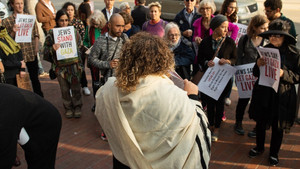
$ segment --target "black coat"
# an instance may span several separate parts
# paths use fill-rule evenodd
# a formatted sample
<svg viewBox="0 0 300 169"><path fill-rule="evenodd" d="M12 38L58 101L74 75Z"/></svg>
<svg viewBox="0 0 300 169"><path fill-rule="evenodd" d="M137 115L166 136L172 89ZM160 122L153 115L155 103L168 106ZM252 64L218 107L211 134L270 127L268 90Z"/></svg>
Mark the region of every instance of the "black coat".
<svg viewBox="0 0 300 169"><path fill-rule="evenodd" d="M61 117L59 112L52 104L33 92L25 90L6 84L0 84L0 108L1 106L0 115L0 134L1 138L0 145L0 168L11 168L16 158L16 147L20 131L24 127L30 138L26 144L21 147L24 149L28 168L54 168L56 152L61 126Z"/></svg>
<svg viewBox="0 0 300 169"><path fill-rule="evenodd" d="M133 24L134 25L138 26L140 29L141 30L144 23L150 19L149 13L149 9L144 6L140 5L136 7L131 13L131 15L134 21Z"/></svg>
<svg viewBox="0 0 300 169"><path fill-rule="evenodd" d="M191 29L193 32L194 34L194 29L193 24L195 21L196 20L202 16L200 15L196 12L195 13L192 20L191 25L189 25L189 23L186 18L184 14L185 8L179 12L176 16L174 20L174 21L179 27L181 32L183 32L189 29ZM190 37L186 39L188 39L188 40L192 42L192 40L193 36ZM194 7L194 11L197 11L196 7L195 9Z"/></svg>
<svg viewBox="0 0 300 169"><path fill-rule="evenodd" d="M293 124L296 116L296 104L297 98L296 94L295 85L300 82L300 51L293 45L285 45L279 48L280 54L284 58L281 61L281 68L285 71L279 82L278 92L276 93L272 88L259 85L257 80L254 86L252 96L252 100L250 106L249 113L249 117L257 121L266 121L269 125L274 117L278 117L279 121L279 127L288 131ZM256 63L253 70L253 76L259 77L259 68ZM264 47L277 48L270 44Z"/></svg>
<svg viewBox="0 0 300 169"><path fill-rule="evenodd" d="M204 38L200 44L198 50L198 63L202 68L203 71L206 71L208 67L206 63L212 59L215 52L214 51L212 47L212 36L210 36L205 38ZM237 53L236 46L234 40L227 36L221 47L219 51L217 56L219 59L224 58L224 59L228 59L231 61L231 65L234 65L236 61L237 57Z"/></svg>
<svg viewBox="0 0 300 169"><path fill-rule="evenodd" d="M106 8L104 8L103 7L102 12L104 15L108 23L108 21L109 21L107 17L106 10ZM113 7L113 14L121 12L120 11L120 9L118 8Z"/></svg>

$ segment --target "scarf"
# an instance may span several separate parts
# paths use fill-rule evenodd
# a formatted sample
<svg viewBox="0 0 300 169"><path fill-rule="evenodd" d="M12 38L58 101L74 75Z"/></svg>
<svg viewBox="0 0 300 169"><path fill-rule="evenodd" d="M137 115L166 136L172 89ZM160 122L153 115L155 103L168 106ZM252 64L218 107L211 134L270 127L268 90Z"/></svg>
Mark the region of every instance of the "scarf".
<svg viewBox="0 0 300 169"><path fill-rule="evenodd" d="M4 52L6 55L18 53L20 49L20 47L9 35L5 27L4 29L0 30L0 38L4 38L5 40L8 44L7 46L5 43L4 43L0 41L0 47Z"/></svg>

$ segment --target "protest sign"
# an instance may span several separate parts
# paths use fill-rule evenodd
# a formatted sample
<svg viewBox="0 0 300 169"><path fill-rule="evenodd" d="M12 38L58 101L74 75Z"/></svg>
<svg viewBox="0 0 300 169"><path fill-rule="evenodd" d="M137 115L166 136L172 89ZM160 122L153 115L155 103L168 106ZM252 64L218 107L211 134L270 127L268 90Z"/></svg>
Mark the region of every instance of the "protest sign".
<svg viewBox="0 0 300 169"><path fill-rule="evenodd" d="M184 89L184 81L175 71L171 71L169 72L171 76L170 77L170 78L176 86L182 89Z"/></svg>
<svg viewBox="0 0 300 169"><path fill-rule="evenodd" d="M236 85L238 89L239 98L249 98L253 95L252 94L253 87L257 79L257 77L253 76L253 68L255 64L256 63L251 63L247 64L236 66L235 67L237 70L235 74L235 79Z"/></svg>
<svg viewBox="0 0 300 169"><path fill-rule="evenodd" d="M259 68L260 70L259 85L267 86L268 87L272 87L277 93L280 77L280 64L281 66L280 55L279 50L274 48L262 48L258 47L257 49L259 53L261 58L264 58L266 65L264 66L260 66Z"/></svg>
<svg viewBox="0 0 300 169"><path fill-rule="evenodd" d="M28 43L32 42L32 32L34 25L36 16L30 15L17 14L15 23L18 25L19 25L20 28L16 33L15 37L15 41L18 43Z"/></svg>
<svg viewBox="0 0 300 169"><path fill-rule="evenodd" d="M68 26L70 27L55 28L54 27L53 32L55 44L59 43L60 45L60 46L56 52L57 56L57 60L62 60L71 58L78 57L76 41L74 30L74 27L72 26Z"/></svg>
<svg viewBox="0 0 300 169"><path fill-rule="evenodd" d="M243 24L237 23L233 23L239 27L239 31L236 39L235 42L237 47L238 45L238 44L240 37L246 34L247 32L247 30L248 26Z"/></svg>
<svg viewBox="0 0 300 169"><path fill-rule="evenodd" d="M231 77L233 76L236 70L235 68L228 64L220 65L218 63L220 59L216 57L215 58L214 60L213 60L215 64L213 67L209 67L201 79L198 85L199 91L200 91L205 94L216 100L218 100L223 91Z"/></svg>

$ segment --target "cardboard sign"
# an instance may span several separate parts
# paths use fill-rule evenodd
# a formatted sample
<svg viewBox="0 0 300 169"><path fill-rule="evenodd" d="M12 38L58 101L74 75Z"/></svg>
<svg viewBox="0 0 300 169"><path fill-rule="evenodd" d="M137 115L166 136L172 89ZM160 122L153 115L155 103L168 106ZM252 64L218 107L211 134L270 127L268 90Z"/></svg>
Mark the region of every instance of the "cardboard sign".
<svg viewBox="0 0 300 169"><path fill-rule="evenodd" d="M218 100L223 91L231 77L233 76L237 69L228 64L220 65L218 63L220 59L216 57L215 58L213 61L215 64L213 67L209 67L201 79L198 85L199 91L200 91L205 94L216 100Z"/></svg>
<svg viewBox="0 0 300 169"><path fill-rule="evenodd" d="M260 55L260 57L265 59L266 65L259 67L260 70L259 85L267 86L268 87L272 87L277 93L279 84L280 76L280 71L281 63L279 50L274 48L257 48L258 51Z"/></svg>
<svg viewBox="0 0 300 169"><path fill-rule="evenodd" d="M238 89L239 98L249 98L253 95L252 94L253 87L257 79L257 77L253 76L253 68L255 64L256 63L251 63L247 64L236 66L235 67L237 70L235 74L235 79L236 85Z"/></svg>
<svg viewBox="0 0 300 169"><path fill-rule="evenodd" d="M240 37L246 34L247 32L247 30L248 26L243 24L237 23L233 23L239 27L239 31L236 39L235 42L237 47L238 45L238 44Z"/></svg>
<svg viewBox="0 0 300 169"><path fill-rule="evenodd" d="M70 27L55 28L54 27L53 32L55 44L60 44L60 46L56 52L57 56L57 60L62 60L71 58L78 57L76 40L73 26L68 26Z"/></svg>
<svg viewBox="0 0 300 169"><path fill-rule="evenodd" d="M18 32L17 30L15 37L15 41L18 43L31 43L32 41L32 32L34 25L36 17L37 16L29 15L17 14L15 23L20 26L20 28Z"/></svg>

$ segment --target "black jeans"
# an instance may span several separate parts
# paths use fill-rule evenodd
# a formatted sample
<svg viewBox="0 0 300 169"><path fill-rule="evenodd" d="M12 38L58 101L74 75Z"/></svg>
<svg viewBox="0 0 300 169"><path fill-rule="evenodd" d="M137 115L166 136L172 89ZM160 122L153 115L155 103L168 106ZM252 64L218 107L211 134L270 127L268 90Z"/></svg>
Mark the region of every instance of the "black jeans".
<svg viewBox="0 0 300 169"><path fill-rule="evenodd" d="M45 97L43 95L43 92L41 90L41 85L39 79L39 72L38 61L37 56L34 61L30 62L26 62L26 66L28 70L34 93L35 93L41 96L41 97Z"/></svg>
<svg viewBox="0 0 300 169"><path fill-rule="evenodd" d="M97 91L99 89L100 83L99 85L100 79L100 72L98 68L94 67L91 65L90 66L90 70L92 78L92 82L93 94L94 98Z"/></svg>
<svg viewBox="0 0 300 169"><path fill-rule="evenodd" d="M246 108L250 99L251 98L239 98L236 109L236 121L241 121L239 122L243 121L243 118L245 111Z"/></svg>
<svg viewBox="0 0 300 169"><path fill-rule="evenodd" d="M282 143L283 135L283 129L280 129L278 126L278 117L274 117L272 121L272 131L270 149L270 156L272 156L278 158L278 153L280 149ZM257 150L261 151L264 150L265 137L266 133L266 129L267 125L266 121L257 121L256 126L256 144Z"/></svg>
<svg viewBox="0 0 300 169"><path fill-rule="evenodd" d="M87 87L87 82L88 84L86 77L85 68L85 64L86 56L83 52L81 55L82 65L83 63L83 69L80 81L82 89L83 87Z"/></svg>

